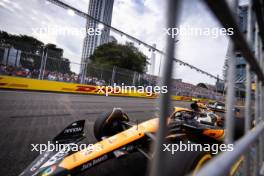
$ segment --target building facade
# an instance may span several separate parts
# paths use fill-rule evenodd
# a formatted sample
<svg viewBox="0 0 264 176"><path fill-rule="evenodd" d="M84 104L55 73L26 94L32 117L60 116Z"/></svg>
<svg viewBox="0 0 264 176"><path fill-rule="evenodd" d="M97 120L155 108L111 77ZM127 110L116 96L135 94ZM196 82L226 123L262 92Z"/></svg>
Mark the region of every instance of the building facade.
<svg viewBox="0 0 264 176"><path fill-rule="evenodd" d="M239 84L244 84L244 83L246 79L246 62L244 58L243 57L240 52L237 52L236 55L236 83ZM242 32L246 35L247 31L247 6L240 6L239 9L239 26Z"/></svg>
<svg viewBox="0 0 264 176"><path fill-rule="evenodd" d="M97 47L105 43L109 42L110 29L99 24L95 21L91 19L88 18L86 24L86 28L88 32L90 28L96 30L100 29L100 35L95 34L93 35L89 35L87 31L85 38L84 39L82 55L81 65L81 69L80 71L82 75L84 71L85 73L85 65L89 62L89 58L93 53L96 48ZM108 25L111 25L113 6L114 0L90 0L88 10L88 14L93 17L103 22Z"/></svg>
<svg viewBox="0 0 264 176"><path fill-rule="evenodd" d="M241 54L240 51L236 51L235 56L236 56L235 61L235 78L236 88L240 90L238 91L244 92L245 88L246 74L246 62L244 58ZM238 21L240 29L244 34L246 38L247 30L248 6L244 5L245 6L240 6L239 9ZM227 80L227 66L228 68L227 61L226 62L224 70L224 79ZM230 48L229 48L227 52L227 56L230 56L231 51ZM253 35L253 44L254 42L254 36L256 35ZM253 15L253 21L255 20ZM256 29L253 29L253 33L254 31Z"/></svg>

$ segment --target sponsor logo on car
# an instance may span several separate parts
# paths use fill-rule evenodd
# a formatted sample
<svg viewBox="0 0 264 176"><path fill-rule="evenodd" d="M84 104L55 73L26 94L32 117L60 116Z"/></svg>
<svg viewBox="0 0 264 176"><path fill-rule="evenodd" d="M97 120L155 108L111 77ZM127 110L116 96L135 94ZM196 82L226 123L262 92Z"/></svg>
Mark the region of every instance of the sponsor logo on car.
<svg viewBox="0 0 264 176"><path fill-rule="evenodd" d="M103 156L93 160L91 162L87 162L89 163L83 165L81 171L82 169L82 171L87 169L99 163L108 159L108 156L107 155L103 155Z"/></svg>
<svg viewBox="0 0 264 176"><path fill-rule="evenodd" d="M80 128L73 128L67 129L63 132L66 133L78 132L82 131L82 128L78 127Z"/></svg>
<svg viewBox="0 0 264 176"><path fill-rule="evenodd" d="M56 166L54 165L52 166L51 166L42 173L42 176L48 176L53 173L56 169Z"/></svg>
<svg viewBox="0 0 264 176"><path fill-rule="evenodd" d="M30 169L30 171L34 172L35 171L36 171L41 164L42 164L49 154L50 153L46 153L43 155L44 156L40 158Z"/></svg>
<svg viewBox="0 0 264 176"><path fill-rule="evenodd" d="M63 157L67 155L70 150L70 148L62 148L64 149L58 152L53 156L45 163L40 167L42 168L53 165L54 164L58 161L62 159Z"/></svg>

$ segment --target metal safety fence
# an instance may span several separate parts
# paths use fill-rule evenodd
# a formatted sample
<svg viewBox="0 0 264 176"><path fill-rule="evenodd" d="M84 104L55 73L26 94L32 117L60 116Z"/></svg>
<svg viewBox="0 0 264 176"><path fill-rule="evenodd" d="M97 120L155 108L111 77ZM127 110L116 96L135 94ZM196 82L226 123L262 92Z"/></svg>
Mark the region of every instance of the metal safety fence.
<svg viewBox="0 0 264 176"><path fill-rule="evenodd" d="M232 0L228 1L224 0L215 1L209 0L204 0L204 2L209 8L223 27L228 28L233 28L235 34L231 36L231 43L230 48L232 53L228 60L228 70L226 103L227 111L225 117L225 144L235 143L233 152L223 152L210 161L199 171L197 175L202 176L218 176L229 175L231 167L243 156L243 169L241 173L244 175L264 175L263 158L264 152L263 148L264 134L264 111L263 104L264 82L264 61L263 54L264 32L264 3L260 0L249 0L248 9L248 17L247 34L246 38L239 28L237 20L238 0ZM238 140L234 142L234 116L233 111L235 99L235 80L234 76L235 64L235 53L239 51L246 60L246 83L245 122L245 134ZM161 94L159 107L160 109L160 116L159 121L160 127L157 134L157 140L155 146L155 153L154 160L151 167L151 175L158 176L164 175L166 168L163 164L167 157L162 154L162 145L165 141L165 136L167 132L166 120L169 115L170 99L169 99L171 90L169 88L169 94ZM175 44L172 38L168 36L166 40L166 57L162 76L161 85L170 85L171 81L173 58L177 50L174 49ZM167 28L173 28L178 27L177 20L181 10L181 0L169 0L167 3ZM252 101L252 83L251 74L255 75L255 79L256 89L254 93L255 102ZM254 150L253 158L254 162L250 156ZM254 102L254 108L251 107Z"/></svg>
<svg viewBox="0 0 264 176"><path fill-rule="evenodd" d="M0 46L0 62L1 66L0 70L0 74L4 75L15 76L46 80L66 82L77 83L81 83L81 77L79 71L82 64L73 62L68 59L63 57L52 49L49 49L48 52L43 52L43 49L37 49L31 46L24 46L24 48L28 48L28 50L23 50L18 46ZM88 63L86 69L87 73L82 83L86 84L95 85L114 85L112 84L120 85L149 86L153 86L157 85L158 81L158 76L151 75L113 66L108 66L96 64Z"/></svg>
<svg viewBox="0 0 264 176"><path fill-rule="evenodd" d="M0 74L5 75L23 77L35 79L55 81L73 83L77 83L91 85L97 85L101 86L116 85L120 86L124 85L141 86L154 86L158 85L160 79L159 76L142 73L114 66L90 63L86 65L86 73L84 78L80 72L81 63L73 62L70 60L77 60L73 58L69 59L63 57L63 53L61 49L53 45L49 45L36 48L35 46L23 44L13 43L13 45L6 45L2 44L0 47ZM173 78L172 89L172 94L179 96L193 97L224 101L222 94L217 92L217 91L213 85L209 88L204 88L188 83L183 82Z"/></svg>

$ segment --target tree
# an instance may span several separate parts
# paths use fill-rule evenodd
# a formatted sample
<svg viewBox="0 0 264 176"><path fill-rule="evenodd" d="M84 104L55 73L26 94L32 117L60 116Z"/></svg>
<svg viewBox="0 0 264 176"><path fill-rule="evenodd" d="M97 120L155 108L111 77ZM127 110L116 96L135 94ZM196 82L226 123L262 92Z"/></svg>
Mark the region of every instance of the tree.
<svg viewBox="0 0 264 176"><path fill-rule="evenodd" d="M20 62L23 67L31 70L35 69L39 69L41 64L41 59L43 51L44 46L49 49L48 50L48 59L46 63L46 69L52 71L56 71L64 73L71 73L70 68L70 63L68 59L64 58L63 57L63 49L59 48L58 49L56 45L50 43L46 45L41 41L31 36L23 35L18 35L10 34L4 31L0 31L0 46L5 47L13 47L18 50L21 50L21 58Z"/></svg>
<svg viewBox="0 0 264 176"><path fill-rule="evenodd" d="M8 45L12 46L17 49L28 53L34 54L38 54L40 53L42 48L44 45L44 43L40 41L33 37L25 35L16 35L10 34L4 31L0 31L0 45Z"/></svg>
<svg viewBox="0 0 264 176"><path fill-rule="evenodd" d="M146 71L146 65L148 64L147 59L147 57L135 47L131 44L122 45L114 42L104 44L96 48L93 55L90 56L91 63L97 65L101 65L111 67L115 66L139 72L140 73L145 73Z"/></svg>

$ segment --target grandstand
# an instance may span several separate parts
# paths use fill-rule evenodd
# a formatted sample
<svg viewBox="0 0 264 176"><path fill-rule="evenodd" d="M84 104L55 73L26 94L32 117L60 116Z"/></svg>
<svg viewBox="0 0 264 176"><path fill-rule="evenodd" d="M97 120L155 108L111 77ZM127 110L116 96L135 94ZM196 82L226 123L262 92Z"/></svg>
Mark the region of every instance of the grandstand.
<svg viewBox="0 0 264 176"><path fill-rule="evenodd" d="M159 78L156 76L145 74L140 75L138 72L136 75L139 75L136 82L132 80L128 83L126 79L130 77L130 73L135 73L129 70L123 69L118 69L124 71L118 73L122 75L122 77L116 77L116 80L113 81L111 80L113 72L109 71L99 68L99 74L95 74L98 70L98 66L89 65L90 74L87 74L84 80L84 84L91 85L95 85L102 86L111 85L112 82L116 83L120 86L123 82L127 85L131 85L133 84L139 86L150 86L148 85L154 86L158 84ZM211 85L206 85L203 83L199 83L198 85L194 85L190 83L185 83L178 79L173 79L172 89L173 95L182 96L201 98L212 99L220 101L224 100L223 99L223 94L216 92L215 86ZM39 78L40 70L36 69L31 70L27 68L21 67L23 66L17 67L0 64L0 75L4 75L37 79ZM43 79L46 80L63 82L74 83L80 83L80 75L75 73L62 73L57 71L53 71L45 70ZM91 71L92 68L95 71Z"/></svg>

